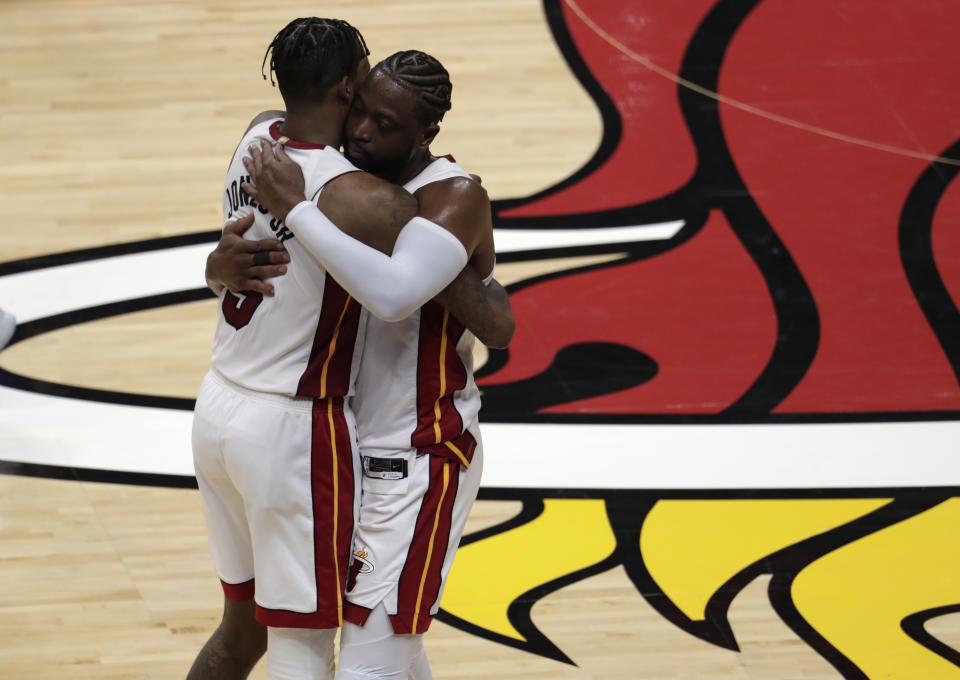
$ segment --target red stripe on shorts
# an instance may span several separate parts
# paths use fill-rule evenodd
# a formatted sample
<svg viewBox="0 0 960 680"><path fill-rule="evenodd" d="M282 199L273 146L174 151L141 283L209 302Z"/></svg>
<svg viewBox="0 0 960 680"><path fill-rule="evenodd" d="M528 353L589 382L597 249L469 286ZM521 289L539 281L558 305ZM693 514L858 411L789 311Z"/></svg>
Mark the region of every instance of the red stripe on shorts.
<svg viewBox="0 0 960 680"><path fill-rule="evenodd" d="M417 634L427 631L433 618L430 611L438 599L442 582L441 571L447 553L454 503L458 489L460 464L446 459L430 456L430 483L422 501L409 551L399 581L397 614L389 616L396 634Z"/></svg>
<svg viewBox="0 0 960 680"><path fill-rule="evenodd" d="M352 541L354 518L353 513L354 485L352 437L343 411L343 398L314 400L311 473L314 525L314 557L317 599L315 612L302 613L264 608L257 605L256 619L267 626L307 628L333 628L343 624L343 601Z"/></svg>
<svg viewBox="0 0 960 680"><path fill-rule="evenodd" d="M373 610L347 601L344 608L344 619L357 626L363 626L366 622L367 619Z"/></svg>
<svg viewBox="0 0 960 680"><path fill-rule="evenodd" d="M245 582L237 584L229 584L221 580L221 584L226 598L233 601L240 602L244 602L249 600L254 597L255 591L255 580L251 579Z"/></svg>

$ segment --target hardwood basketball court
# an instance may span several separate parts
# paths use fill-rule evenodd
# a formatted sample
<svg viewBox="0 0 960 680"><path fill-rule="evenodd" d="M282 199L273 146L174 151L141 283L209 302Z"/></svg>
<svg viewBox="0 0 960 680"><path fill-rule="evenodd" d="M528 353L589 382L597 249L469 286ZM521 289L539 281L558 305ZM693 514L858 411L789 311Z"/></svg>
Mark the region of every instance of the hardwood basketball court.
<svg viewBox="0 0 960 680"><path fill-rule="evenodd" d="M509 354L480 350L488 467L439 616L424 639L436 678L960 678L958 495L960 195L953 181L960 157L955 39L960 3L699 0L678 4L628 0L421 0L300 3L12 0L1 5L0 197L7 209L5 252L0 257L0 304L22 322L0 364L0 678L181 678L218 620L223 597L209 558L199 498L190 478L189 407L207 367L217 308L203 289L202 262L220 224L220 194L226 162L252 115L282 103L258 72L266 45L291 18L314 14L346 18L363 32L376 61L399 49L420 48L443 61L454 81L453 107L433 148L481 176L495 204L500 280L510 288L519 330Z"/></svg>

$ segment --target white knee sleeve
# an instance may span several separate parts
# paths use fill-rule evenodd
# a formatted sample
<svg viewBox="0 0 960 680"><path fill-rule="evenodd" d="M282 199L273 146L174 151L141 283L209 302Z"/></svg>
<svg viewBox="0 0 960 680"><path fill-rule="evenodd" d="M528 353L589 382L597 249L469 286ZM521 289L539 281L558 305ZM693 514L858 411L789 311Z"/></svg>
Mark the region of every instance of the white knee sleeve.
<svg viewBox="0 0 960 680"><path fill-rule="evenodd" d="M309 629L268 627L267 673L270 680L332 680L334 676L334 655L333 651L336 629Z"/></svg>
<svg viewBox="0 0 960 680"><path fill-rule="evenodd" d="M432 680L432 673L422 641L422 635L420 635L421 639L419 649L411 661L411 665L409 675L409 680Z"/></svg>
<svg viewBox="0 0 960 680"><path fill-rule="evenodd" d="M335 680L431 680L432 676L423 646L422 635L396 635L382 604L375 608L363 626L357 626L348 622L344 623L341 639L339 666Z"/></svg>

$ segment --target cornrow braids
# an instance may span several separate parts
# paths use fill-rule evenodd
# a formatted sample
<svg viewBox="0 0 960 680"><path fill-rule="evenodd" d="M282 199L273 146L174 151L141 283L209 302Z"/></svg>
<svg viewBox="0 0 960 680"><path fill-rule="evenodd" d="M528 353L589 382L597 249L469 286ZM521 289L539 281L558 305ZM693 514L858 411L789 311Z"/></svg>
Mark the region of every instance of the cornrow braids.
<svg viewBox="0 0 960 680"><path fill-rule="evenodd" d="M285 101L305 101L320 99L331 86L338 82L346 75L353 75L361 61L370 53L360 32L346 21L311 17L294 19L276 35L266 50L261 67L262 78L267 79L266 66L269 58L269 72L271 85L277 84Z"/></svg>
<svg viewBox="0 0 960 680"><path fill-rule="evenodd" d="M408 50L396 53L380 62L376 68L387 74L397 83L413 91L418 97L421 121L424 125L441 121L446 111L451 110L451 98L452 84L447 71L437 59L421 51Z"/></svg>

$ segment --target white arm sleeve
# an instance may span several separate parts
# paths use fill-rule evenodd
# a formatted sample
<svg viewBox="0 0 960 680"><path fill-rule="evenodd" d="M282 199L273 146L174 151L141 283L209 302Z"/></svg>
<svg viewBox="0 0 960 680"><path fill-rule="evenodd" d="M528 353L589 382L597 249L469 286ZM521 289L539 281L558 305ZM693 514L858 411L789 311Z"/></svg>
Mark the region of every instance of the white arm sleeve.
<svg viewBox="0 0 960 680"><path fill-rule="evenodd" d="M406 317L446 287L459 273L467 263L468 255L460 240L444 228L424 218L414 217L399 233L392 255L388 256L345 234L310 201L302 201L288 213L285 223L299 241L355 299L376 316L387 321L397 321Z"/></svg>

